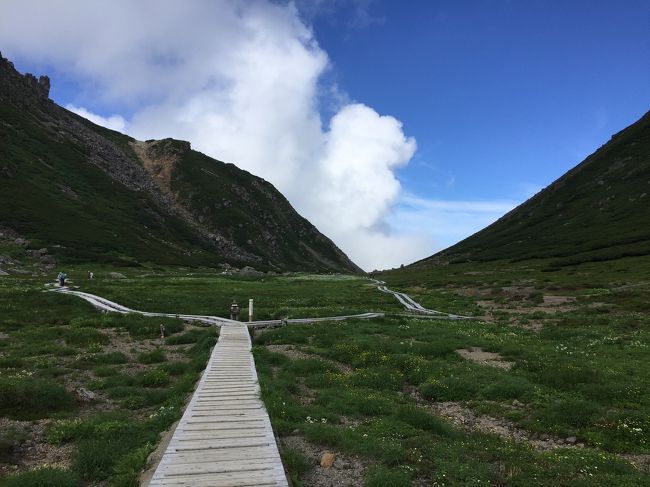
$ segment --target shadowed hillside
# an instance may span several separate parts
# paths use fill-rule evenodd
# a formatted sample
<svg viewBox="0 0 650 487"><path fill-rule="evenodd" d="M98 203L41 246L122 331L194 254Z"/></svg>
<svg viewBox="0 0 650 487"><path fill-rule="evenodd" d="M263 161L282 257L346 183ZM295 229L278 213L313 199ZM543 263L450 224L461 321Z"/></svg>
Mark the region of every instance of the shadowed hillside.
<svg viewBox="0 0 650 487"><path fill-rule="evenodd" d="M352 272L361 271L334 243L298 214L284 197L268 182L236 167L213 159L190 149L190 143L171 139L143 142L96 125L60 107L48 99L50 79L18 74L10 61L0 58L0 225L30 239L33 247L47 246L57 257L68 262L102 261L120 265L136 265L140 262L192 265L214 265L222 263L253 266L259 269Z"/></svg>
<svg viewBox="0 0 650 487"><path fill-rule="evenodd" d="M650 140L650 111L637 122L615 135L604 145L581 163L536 195L491 225L459 243L428 258L412 264L409 268L424 268L439 264L499 260L519 261L531 259L552 259L549 266L558 267L592 261L612 260L627 256L642 256L650 254Z"/></svg>

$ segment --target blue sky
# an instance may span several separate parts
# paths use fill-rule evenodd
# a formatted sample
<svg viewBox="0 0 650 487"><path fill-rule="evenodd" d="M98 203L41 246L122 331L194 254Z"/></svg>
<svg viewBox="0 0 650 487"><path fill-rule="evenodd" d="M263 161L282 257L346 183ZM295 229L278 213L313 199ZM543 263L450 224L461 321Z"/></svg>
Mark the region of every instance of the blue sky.
<svg viewBox="0 0 650 487"><path fill-rule="evenodd" d="M415 137L419 147L412 163L398 173L407 189L425 196L470 199L522 199L532 190L547 185L607 141L611 135L640 118L650 107L650 1L537 1L451 1L376 1L368 5L367 14L371 21L355 28L350 26L349 18L355 16L353 7L313 20L318 41L335 62L335 77L351 96L404 122L404 132Z"/></svg>
<svg viewBox="0 0 650 487"><path fill-rule="evenodd" d="M423 258L470 235L556 179L650 109L650 0L598 1L560 0L427 1L349 0L283 2L226 0L183 2L159 0L87 2L72 9L64 0L9 1L0 20L0 50L23 71L51 74L53 100L97 122L145 139L171 136L191 141L194 147L214 157L234 163L273 182L297 208L365 269L390 267Z"/></svg>

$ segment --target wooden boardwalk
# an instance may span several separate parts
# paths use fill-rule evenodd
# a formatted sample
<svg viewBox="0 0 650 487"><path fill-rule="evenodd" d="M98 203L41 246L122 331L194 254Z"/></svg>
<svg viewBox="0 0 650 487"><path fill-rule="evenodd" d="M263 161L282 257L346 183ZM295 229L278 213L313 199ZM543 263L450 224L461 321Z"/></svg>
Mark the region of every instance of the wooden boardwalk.
<svg viewBox="0 0 650 487"><path fill-rule="evenodd" d="M259 396L260 392L252 354L249 334L245 325L230 324L221 326L220 336L197 387L150 482L149 487L169 486L220 487L269 486L284 486L288 485L268 415Z"/></svg>

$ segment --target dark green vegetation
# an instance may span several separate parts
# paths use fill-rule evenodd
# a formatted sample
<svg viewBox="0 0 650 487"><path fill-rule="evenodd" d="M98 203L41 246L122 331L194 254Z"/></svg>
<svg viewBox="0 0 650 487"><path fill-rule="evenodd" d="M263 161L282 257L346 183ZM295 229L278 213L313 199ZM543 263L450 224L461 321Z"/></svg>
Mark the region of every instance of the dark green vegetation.
<svg viewBox="0 0 650 487"><path fill-rule="evenodd" d="M172 140L138 142L128 136L97 126L47 100L48 89L33 78L19 75L7 60L0 58L0 219L2 225L31 240L31 248L47 247L55 257L67 263L92 262L123 266L136 266L147 263L197 266L230 263L238 266L251 265L262 270L309 270L355 272L359 270L333 243L293 210L290 204L271 184L233 165L214 160L190 149L190 143Z"/></svg>
<svg viewBox="0 0 650 487"><path fill-rule="evenodd" d="M150 318L99 313L77 298L44 292L40 279L4 277L0 282L0 414L3 418L3 428L0 434L0 486L57 486L93 485L106 481L113 486L136 486L147 457L159 440L159 434L180 417L184 403L205 365L209 352L217 337L216 328L195 326L172 319ZM2 479L9 465L23 466L26 460L32 465L49 463L42 452L65 447L73 444L68 468L30 470ZM28 442L50 444L36 453L25 450ZM164 341L159 336L162 322L168 336ZM92 397L85 396L85 391L90 391Z"/></svg>
<svg viewBox="0 0 650 487"><path fill-rule="evenodd" d="M137 269L125 269L126 279L112 280L99 268L93 281L87 280L83 269L69 271L73 284L139 310L225 314L231 297L244 303L253 296L258 317L335 315L348 312L385 311L391 315L381 320L299 325L255 333L255 357L266 406L284 445L282 454L291 477L307 486L318 461L291 442L296 438L362 464L358 485L516 485L648 485L648 477L631 464L650 451L647 348L650 344L647 311L648 260L631 258L613 262L584 264L550 274L534 267L508 268L484 264L479 275L467 264L455 264L410 277L410 284L402 274L387 277L423 303L436 308L483 315L484 321L435 321L404 317L396 301L359 278L340 276L293 276L257 279L236 279L206 271L180 274L167 268L147 273ZM50 448L71 444L74 448L68 466L55 474L70 476L85 485L104 480L110 485L133 485L160 433L176 419L215 339L214 329L195 327L178 321L98 314L78 298L42 292L42 281L31 277L0 279L0 377L17 382L28 389L31 382L47 380L52 387L63 387L73 402L52 403L37 410L3 409L6 420L45 418ZM0 462L20 463L22 444L32 431L16 425L0 442ZM507 370L463 359L455 350L471 347L498 354L513 367ZM99 396L92 402L80 402L75 391L81 385ZM157 337L161 321L169 334L164 343ZM6 482L22 481L40 473L26 472ZM480 426L486 422L502 428L497 435Z"/></svg>
<svg viewBox="0 0 650 487"><path fill-rule="evenodd" d="M45 478L53 485L93 485L99 482L117 486L135 486L148 455L159 441L159 435L178 418L217 337L214 327L199 327L173 319L99 313L79 298L44 291L43 278L27 276L4 276L0 281L0 415L7 427L0 435L0 476L14 471L8 466L17 465L22 473L0 480L0 485L41 485ZM259 279L237 279L206 270L189 275L160 267L156 272L133 268L124 269L125 279L111 279L106 268L95 267L95 280L87 280L86 268L68 271L70 283L136 308L225 315L232 296L246 304L248 297L255 298L258 317L329 315L370 310L400 310L390 297L378 292L363 279L346 276L313 276L301 275ZM28 466L49 463L46 457L35 458L25 448L29 441L46 444L53 451L73 446L66 468L29 471ZM90 400L83 398L83 388L96 396ZM166 339L160 338L160 323L165 325ZM45 428L45 434L38 433L39 423ZM6 244L2 250L11 253L11 245ZM294 468L300 468L298 456Z"/></svg>
<svg viewBox="0 0 650 487"><path fill-rule="evenodd" d="M536 318L545 324L541 332L512 325L508 314L492 323L431 321L402 318L332 325L295 326L266 332L257 336L256 361L263 388L263 395L274 425L281 436L301 434L310 441L349 454L361 455L377 466L366 471L366 485L410 485L413 480L429 485L648 485L650 480L629 464L618 454L642 454L650 452L650 400L647 393L650 378L646 352L650 344L649 319L635 310L616 309L627 300L642 294L636 292L598 296L604 307L592 308L595 297L583 297L575 310ZM465 360L454 351L471 347L499 353L504 360L513 363L511 371ZM504 426L508 433L494 434L471 426L471 417L489 415L494 426ZM292 357L286 346L302 351L301 358ZM441 301L446 294L421 290ZM574 437L581 448L558 439ZM461 427L463 418L470 428ZM445 419L448 414L456 425Z"/></svg>
<svg viewBox="0 0 650 487"><path fill-rule="evenodd" d="M113 280L105 279L86 280L83 272L71 272L72 277L78 276L87 291L107 298L133 309L174 313L206 314L229 317L229 309L232 299L236 299L242 308L241 320L247 320L248 298L254 298L256 320L344 315L384 310L398 312L402 309L391 296L381 293L363 279L350 276L320 276L300 275L281 277L266 277L262 279L244 279L227 276L221 276L209 271L197 272L188 275L171 272L161 272L143 277L143 271L134 270L125 271L128 279Z"/></svg>
<svg viewBox="0 0 650 487"><path fill-rule="evenodd" d="M649 112L637 122L619 133L588 158L535 196L483 230L436 255L411 265L417 268L426 268L441 262L510 260L516 261L549 257L548 268L552 269L583 262L613 260L623 257L650 255L650 119Z"/></svg>
<svg viewBox="0 0 650 487"><path fill-rule="evenodd" d="M612 138L610 142L553 184L492 225L452 247L405 268L379 273L389 286L407 292L424 306L482 317L484 321L440 325L421 341L427 344L428 353L415 352L409 360L418 372L402 371L406 385L417 389L417 398L426 402L476 425L464 430L477 430L490 417L501 438L518 438L522 447L529 442L539 453L517 451L507 442L510 457L497 447L487 449L498 454L467 472L496 485L650 485L647 474L650 445L650 370L647 359L650 342L650 234L647 222L650 211L650 113ZM626 470L615 458L631 460L640 470ZM473 482L456 474L450 485L467 485ZM460 473L466 465L463 460L455 467ZM463 358L453 351L463 348Z"/></svg>

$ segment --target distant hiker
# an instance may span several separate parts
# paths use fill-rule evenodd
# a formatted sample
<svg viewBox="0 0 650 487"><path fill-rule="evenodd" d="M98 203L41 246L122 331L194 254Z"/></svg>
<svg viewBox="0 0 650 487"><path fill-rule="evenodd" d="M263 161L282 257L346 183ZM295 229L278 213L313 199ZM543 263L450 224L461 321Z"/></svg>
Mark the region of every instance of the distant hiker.
<svg viewBox="0 0 650 487"><path fill-rule="evenodd" d="M88 278L89 279L91 279L92 280L94 276L94 273L90 271L89 270L87 274Z"/></svg>
<svg viewBox="0 0 650 487"><path fill-rule="evenodd" d="M239 306L234 299L230 307L230 319L238 321L239 319L240 310Z"/></svg>
<svg viewBox="0 0 650 487"><path fill-rule="evenodd" d="M57 278L59 282L60 287L64 287L65 285L65 280L67 276L64 272L59 272Z"/></svg>

